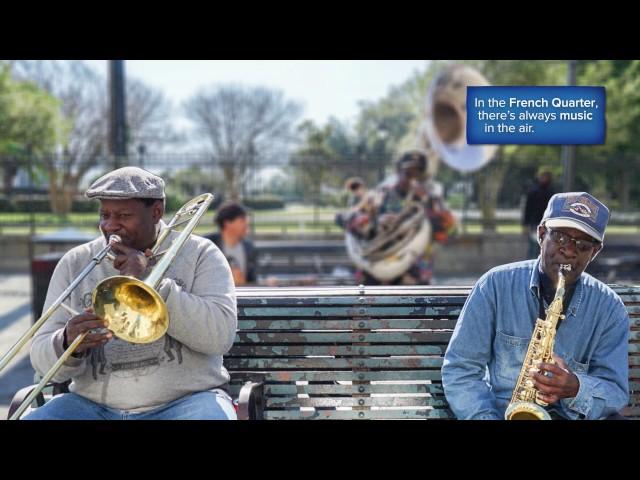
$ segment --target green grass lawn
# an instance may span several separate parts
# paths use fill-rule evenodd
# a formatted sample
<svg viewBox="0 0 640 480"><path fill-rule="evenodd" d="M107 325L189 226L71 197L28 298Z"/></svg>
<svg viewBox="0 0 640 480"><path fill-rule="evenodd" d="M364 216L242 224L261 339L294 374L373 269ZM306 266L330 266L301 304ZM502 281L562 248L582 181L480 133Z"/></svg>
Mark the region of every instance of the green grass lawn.
<svg viewBox="0 0 640 480"><path fill-rule="evenodd" d="M301 227L300 225L282 224L275 223L273 224L255 224L255 230L256 234L281 234L285 235L290 234L339 234L343 231L337 225L327 224L305 224ZM638 227L628 226L620 226L612 225L607 230L608 235L639 235L640 231ZM0 227L0 235L24 236L29 234L29 226ZM511 225L510 224L497 226L497 233L519 235L521 234L521 226L516 224ZM40 235L54 232L60 230L61 226L41 226L36 229L36 234ZM195 230L195 233L201 235L212 233L216 229L212 226L205 225L198 226ZM479 234L483 232L480 224L472 224L466 226L466 233L471 234ZM97 233L97 228L84 226L66 225L82 232L91 233Z"/></svg>

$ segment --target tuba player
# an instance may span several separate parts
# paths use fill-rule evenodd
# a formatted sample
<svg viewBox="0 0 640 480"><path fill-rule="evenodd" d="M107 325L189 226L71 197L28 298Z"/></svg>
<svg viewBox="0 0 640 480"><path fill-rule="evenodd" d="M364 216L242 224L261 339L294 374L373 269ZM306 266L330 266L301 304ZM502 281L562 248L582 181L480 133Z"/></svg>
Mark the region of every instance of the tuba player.
<svg viewBox="0 0 640 480"><path fill-rule="evenodd" d="M431 231L422 255L418 255L414 262L407 266L406 270L397 274L394 278L378 278L370 271L363 269L359 272L362 283L369 285L387 284L392 285L426 285L431 283L433 274L433 264L432 239L444 244L455 227L455 220L451 213L445 208L441 193L442 187L431 179L428 173L428 157L424 151L416 149L403 152L396 161L396 181L384 182L374 191L369 192L359 204L354 207L344 223L348 233L362 242L374 240L377 235L386 235L399 227L400 214L410 202L418 202L423 206L427 217L425 220L430 223Z"/></svg>

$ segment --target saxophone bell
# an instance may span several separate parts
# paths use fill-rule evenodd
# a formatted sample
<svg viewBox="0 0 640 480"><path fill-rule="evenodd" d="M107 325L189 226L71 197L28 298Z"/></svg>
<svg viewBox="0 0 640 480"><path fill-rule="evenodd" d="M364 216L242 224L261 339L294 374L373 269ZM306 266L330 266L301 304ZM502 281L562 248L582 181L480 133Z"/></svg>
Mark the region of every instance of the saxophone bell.
<svg viewBox="0 0 640 480"><path fill-rule="evenodd" d="M521 402L514 402L509 405L505 413L505 420L551 420L549 413L542 407L532 402L519 401Z"/></svg>

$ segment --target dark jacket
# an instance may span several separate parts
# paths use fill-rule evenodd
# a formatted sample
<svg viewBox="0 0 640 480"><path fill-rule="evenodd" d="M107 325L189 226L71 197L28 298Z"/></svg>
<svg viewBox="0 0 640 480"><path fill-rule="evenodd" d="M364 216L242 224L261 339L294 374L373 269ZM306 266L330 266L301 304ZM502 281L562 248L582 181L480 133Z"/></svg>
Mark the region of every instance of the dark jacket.
<svg viewBox="0 0 640 480"><path fill-rule="evenodd" d="M247 283L255 283L257 279L257 252L252 242L248 240L244 239L240 242L243 245L247 262L247 268L246 277ZM220 248L224 253L221 234L219 232L204 236L206 238L210 240Z"/></svg>
<svg viewBox="0 0 640 480"><path fill-rule="evenodd" d="M554 192L550 185L544 189L539 183L536 183L528 193L524 209L524 212L522 224L534 228L538 226L542 218L550 199Z"/></svg>

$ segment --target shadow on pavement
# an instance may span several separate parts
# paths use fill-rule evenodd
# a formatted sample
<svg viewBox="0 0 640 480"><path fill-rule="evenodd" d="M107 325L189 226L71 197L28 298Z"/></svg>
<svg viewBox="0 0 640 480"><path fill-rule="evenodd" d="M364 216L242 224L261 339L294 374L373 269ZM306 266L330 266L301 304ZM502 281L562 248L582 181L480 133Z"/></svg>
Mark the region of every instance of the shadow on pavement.
<svg viewBox="0 0 640 480"><path fill-rule="evenodd" d="M28 353L19 360L16 360L4 370L0 376L0 405L9 405L14 394L20 389L33 383L35 373L30 361Z"/></svg>

